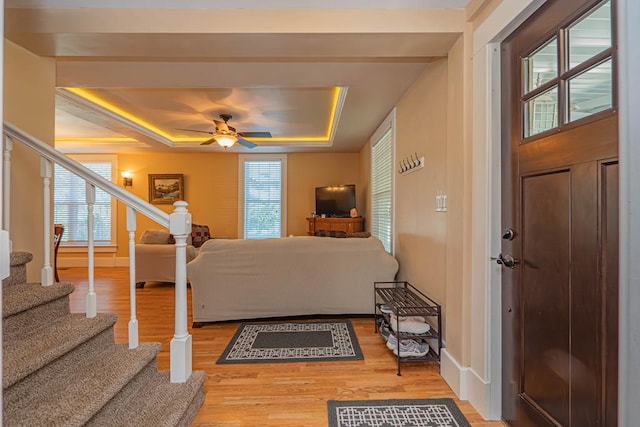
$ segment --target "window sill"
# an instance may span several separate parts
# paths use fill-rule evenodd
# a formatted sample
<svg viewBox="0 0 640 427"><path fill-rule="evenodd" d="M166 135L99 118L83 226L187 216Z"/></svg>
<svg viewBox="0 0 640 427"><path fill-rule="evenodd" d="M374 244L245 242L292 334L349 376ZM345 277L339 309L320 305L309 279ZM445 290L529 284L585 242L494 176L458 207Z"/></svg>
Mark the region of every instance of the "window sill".
<svg viewBox="0 0 640 427"><path fill-rule="evenodd" d="M84 245L68 245L62 246L62 244L59 248L59 253L86 253L88 250L88 246ZM95 253L117 253L117 245L97 245L93 247Z"/></svg>

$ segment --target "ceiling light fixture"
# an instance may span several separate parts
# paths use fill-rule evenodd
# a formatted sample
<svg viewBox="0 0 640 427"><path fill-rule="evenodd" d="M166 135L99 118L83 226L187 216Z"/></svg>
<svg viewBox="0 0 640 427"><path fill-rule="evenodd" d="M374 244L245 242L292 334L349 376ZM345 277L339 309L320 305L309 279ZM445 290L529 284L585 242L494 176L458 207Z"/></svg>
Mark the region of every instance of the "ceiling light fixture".
<svg viewBox="0 0 640 427"><path fill-rule="evenodd" d="M228 148L234 145L238 138L234 135L226 134L217 134L213 136L213 138L218 144L226 150Z"/></svg>

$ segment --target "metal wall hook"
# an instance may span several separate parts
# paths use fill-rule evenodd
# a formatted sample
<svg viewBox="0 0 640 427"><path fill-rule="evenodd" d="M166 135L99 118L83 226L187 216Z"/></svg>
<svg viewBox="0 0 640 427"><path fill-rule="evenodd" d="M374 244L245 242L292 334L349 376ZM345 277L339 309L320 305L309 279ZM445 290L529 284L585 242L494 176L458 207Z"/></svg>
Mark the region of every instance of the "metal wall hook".
<svg viewBox="0 0 640 427"><path fill-rule="evenodd" d="M424 156L419 158L417 153L410 154L410 156L400 160L399 165L400 167L398 171L399 174L403 174L411 172L424 167Z"/></svg>

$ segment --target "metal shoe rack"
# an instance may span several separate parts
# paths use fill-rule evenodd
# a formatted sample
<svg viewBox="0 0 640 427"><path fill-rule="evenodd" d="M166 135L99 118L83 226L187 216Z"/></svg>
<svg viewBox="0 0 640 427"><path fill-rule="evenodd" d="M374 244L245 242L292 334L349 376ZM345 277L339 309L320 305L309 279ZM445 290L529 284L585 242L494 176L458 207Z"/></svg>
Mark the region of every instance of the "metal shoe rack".
<svg viewBox="0 0 640 427"><path fill-rule="evenodd" d="M405 281L394 281L392 282L374 282L375 302L375 332L378 333L379 322L386 324L397 339L397 376L401 375L401 362L440 361L441 345L441 306L409 283ZM416 334L405 332L399 332L399 319L404 316L420 316L425 318L430 325L430 329L426 333ZM419 342L425 342L429 344L429 351L425 356L407 357L400 357L400 340L413 339ZM391 325L391 315L380 311L383 305L392 311L396 318L395 333Z"/></svg>

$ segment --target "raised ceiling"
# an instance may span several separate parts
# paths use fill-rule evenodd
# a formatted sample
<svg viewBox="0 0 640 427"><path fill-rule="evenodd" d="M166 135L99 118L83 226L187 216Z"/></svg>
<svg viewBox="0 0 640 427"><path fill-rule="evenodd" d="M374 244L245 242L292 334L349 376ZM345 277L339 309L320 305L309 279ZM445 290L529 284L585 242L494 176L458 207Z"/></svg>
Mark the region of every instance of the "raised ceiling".
<svg viewBox="0 0 640 427"><path fill-rule="evenodd" d="M212 0L167 1L135 0L88 2L73 0L6 0L5 27L6 38L41 56L56 58L56 147L64 151L165 150L221 150L216 144L200 146L207 135L175 130L181 128L211 131L220 114L232 114L231 125L243 132L270 131L273 139L253 141L259 146L252 152L291 151L356 151L366 142L381 121L430 62L444 57L464 29L466 0L306 0L246 0L227 2ZM236 144L231 151L248 152Z"/></svg>

